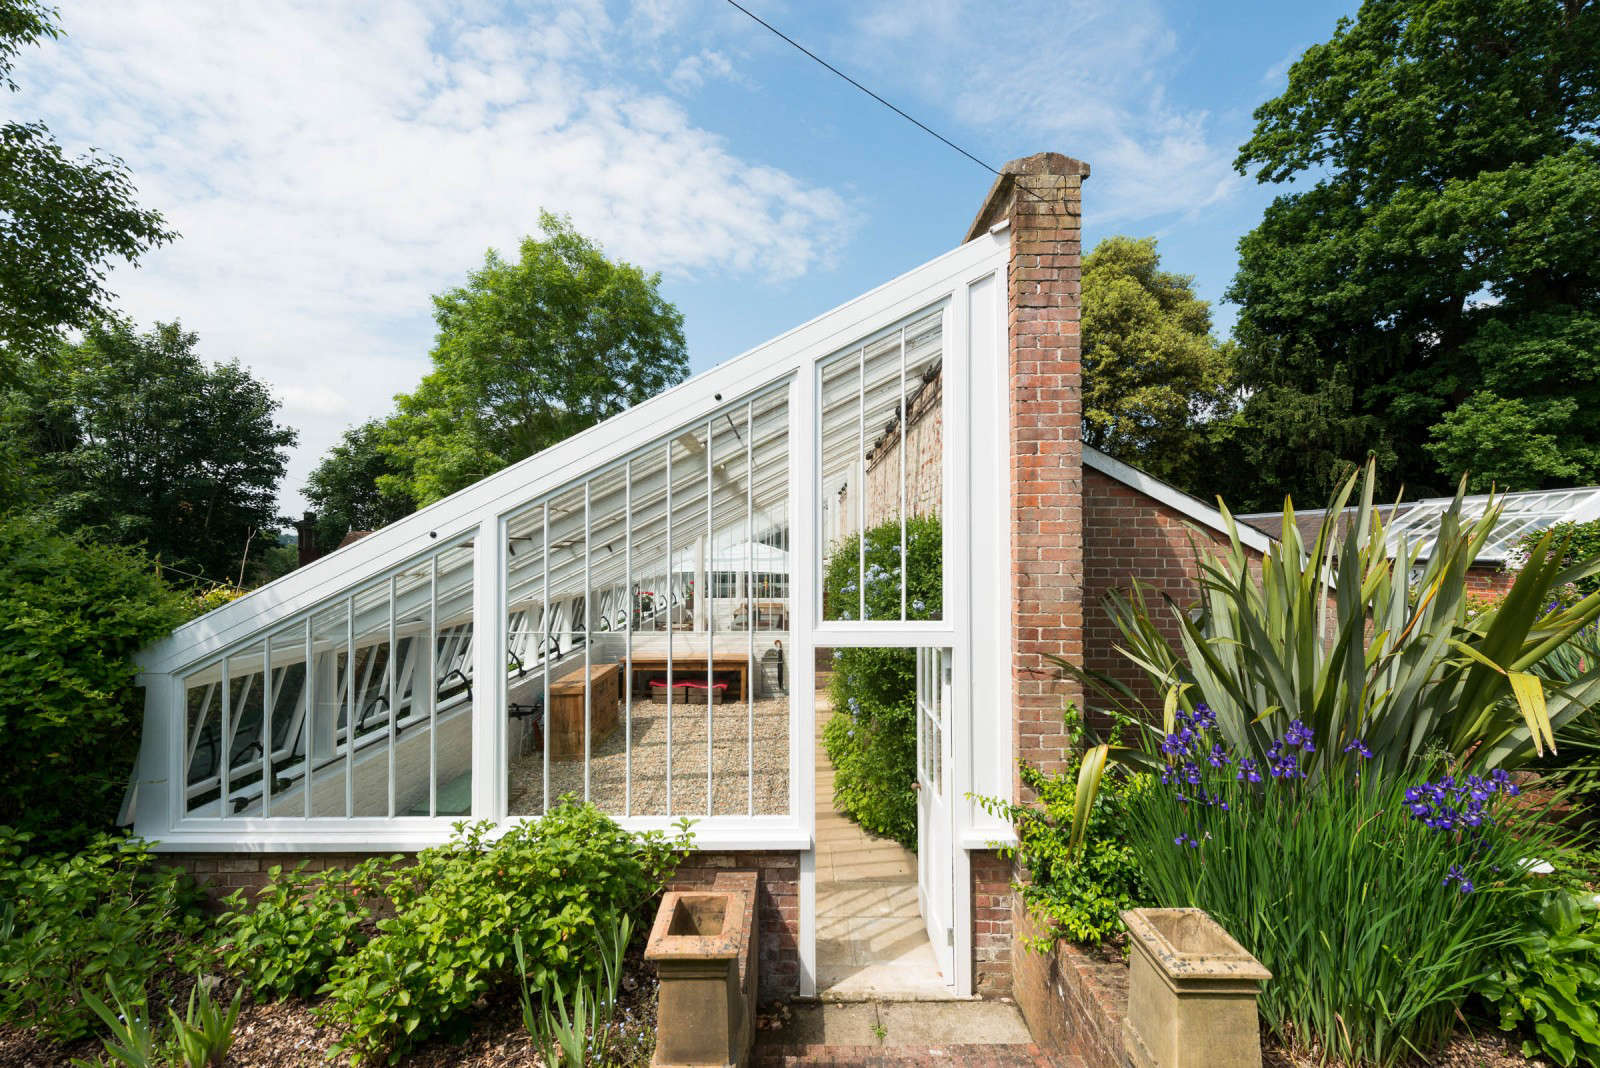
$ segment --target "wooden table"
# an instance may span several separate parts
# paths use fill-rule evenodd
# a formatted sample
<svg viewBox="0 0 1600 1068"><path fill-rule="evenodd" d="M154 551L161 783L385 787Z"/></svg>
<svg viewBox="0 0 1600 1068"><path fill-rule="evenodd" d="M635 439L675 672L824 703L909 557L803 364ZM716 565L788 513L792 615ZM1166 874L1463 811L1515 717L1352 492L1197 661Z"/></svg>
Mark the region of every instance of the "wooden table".
<svg viewBox="0 0 1600 1068"><path fill-rule="evenodd" d="M712 674L731 674L737 677L737 691L731 699L739 701L747 700L749 660L747 654L719 654L711 657ZM672 673L675 682L705 679L707 658L703 655L674 654L672 658ZM666 674L668 667L668 657L664 654L636 654L632 658L632 670L635 676L641 673Z"/></svg>
<svg viewBox="0 0 1600 1068"><path fill-rule="evenodd" d="M592 665L588 672L590 707L587 721L585 714L585 674L581 665L550 684L550 705L545 742L550 748L550 758L557 760L581 759L584 755L586 722L592 730L590 750L617 729L621 673L621 664L610 663Z"/></svg>

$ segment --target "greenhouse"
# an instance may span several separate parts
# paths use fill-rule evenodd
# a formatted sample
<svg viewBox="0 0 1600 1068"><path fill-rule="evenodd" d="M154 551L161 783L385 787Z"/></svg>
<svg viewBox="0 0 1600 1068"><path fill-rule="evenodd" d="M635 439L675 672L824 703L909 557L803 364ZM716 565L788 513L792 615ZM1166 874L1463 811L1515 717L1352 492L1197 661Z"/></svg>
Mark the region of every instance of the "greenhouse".
<svg viewBox="0 0 1600 1068"><path fill-rule="evenodd" d="M992 656L972 668L972 611L1000 606L995 590L973 602L971 541L1003 538L1004 484L970 482L971 459L1004 455L1002 299L1008 243L1002 227L737 359L348 546L181 628L144 655L147 722L131 805L136 830L170 851L408 849L444 841L459 818L505 821L541 813L567 795L593 802L636 829L693 819L701 848L804 849L809 844L816 649L865 644L926 650L971 684L1004 671ZM946 526L942 620L904 596L904 578L863 568L864 583L899 582L898 610L869 619L865 599L824 612L819 573L825 553L868 527L925 514L977 517L967 529ZM950 800L1007 784L1005 723L980 743L928 756L945 765L944 836L992 836L969 805ZM935 433L902 434L908 420Z"/></svg>
<svg viewBox="0 0 1600 1068"><path fill-rule="evenodd" d="M1008 167L958 247L784 334L183 625L139 657L146 715L125 814L134 831L183 863L250 886L269 861L411 851L448 842L463 819L505 830L570 800L592 803L632 831L670 830L689 820L700 871L739 866L762 871L762 982L805 994L851 981L961 997L1009 985L1009 903L998 847L1013 839L1006 820L975 799L1013 797L1019 756L1044 767L1061 758L1060 696L1047 659L1081 642L1086 522L1085 493L1138 493L1146 511L1169 509L1214 524L1210 511L1081 446L1077 430L1078 193L1087 165L1046 153ZM905 771L881 787L914 811L914 827L856 848L843 839L823 727L841 716L829 681L847 649L881 650L904 669L893 701L905 709Z"/></svg>

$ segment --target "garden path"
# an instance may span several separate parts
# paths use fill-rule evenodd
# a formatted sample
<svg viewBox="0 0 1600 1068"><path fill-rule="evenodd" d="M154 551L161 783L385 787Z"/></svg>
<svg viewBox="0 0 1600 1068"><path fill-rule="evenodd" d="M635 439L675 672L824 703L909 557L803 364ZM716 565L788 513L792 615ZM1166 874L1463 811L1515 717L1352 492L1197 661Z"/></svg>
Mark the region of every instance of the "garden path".
<svg viewBox="0 0 1600 1068"><path fill-rule="evenodd" d="M916 855L895 842L871 836L833 807L834 771L822 742L822 730L833 709L825 691L816 693L816 869L817 891L817 993L823 1000L942 1000L954 997L939 969L918 908Z"/></svg>

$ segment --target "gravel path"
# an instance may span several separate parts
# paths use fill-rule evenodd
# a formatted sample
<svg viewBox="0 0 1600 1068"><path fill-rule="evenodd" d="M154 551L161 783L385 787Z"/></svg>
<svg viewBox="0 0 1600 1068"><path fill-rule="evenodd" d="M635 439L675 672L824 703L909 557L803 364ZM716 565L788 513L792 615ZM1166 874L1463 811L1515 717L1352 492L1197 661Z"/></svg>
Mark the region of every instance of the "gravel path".
<svg viewBox="0 0 1600 1068"><path fill-rule="evenodd" d="M742 702L715 706L711 732L714 767L712 815L740 815L752 811L759 815L786 814L789 802L789 699L780 695L754 701L753 709ZM668 808L668 719L666 706L636 700L633 707L631 815L707 815L707 706L674 703L671 712L671 796ZM591 757L588 798L611 814L626 814L628 761L625 730L622 725L594 748ZM536 750L514 760L510 768L510 814L538 815L544 802L543 753ZM551 800L570 792L582 798L585 789L582 759L551 762ZM754 744L750 742L749 729L753 720ZM753 791L749 771L754 768Z"/></svg>

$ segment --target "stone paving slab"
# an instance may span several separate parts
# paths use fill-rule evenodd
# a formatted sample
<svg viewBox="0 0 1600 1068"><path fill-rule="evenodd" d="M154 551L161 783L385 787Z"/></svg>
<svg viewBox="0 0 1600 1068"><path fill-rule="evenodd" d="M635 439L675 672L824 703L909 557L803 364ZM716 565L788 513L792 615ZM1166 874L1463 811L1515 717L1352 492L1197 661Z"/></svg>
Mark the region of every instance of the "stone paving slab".
<svg viewBox="0 0 1600 1068"><path fill-rule="evenodd" d="M931 1048L943 1045L1006 1047L1027 1046L1033 1041L1017 1006L1010 1002L973 1000L933 1001L870 1000L847 1003L805 1001L790 1003L786 1023L778 1030L761 1033L760 1041L766 1045L806 1047L837 1046Z"/></svg>

